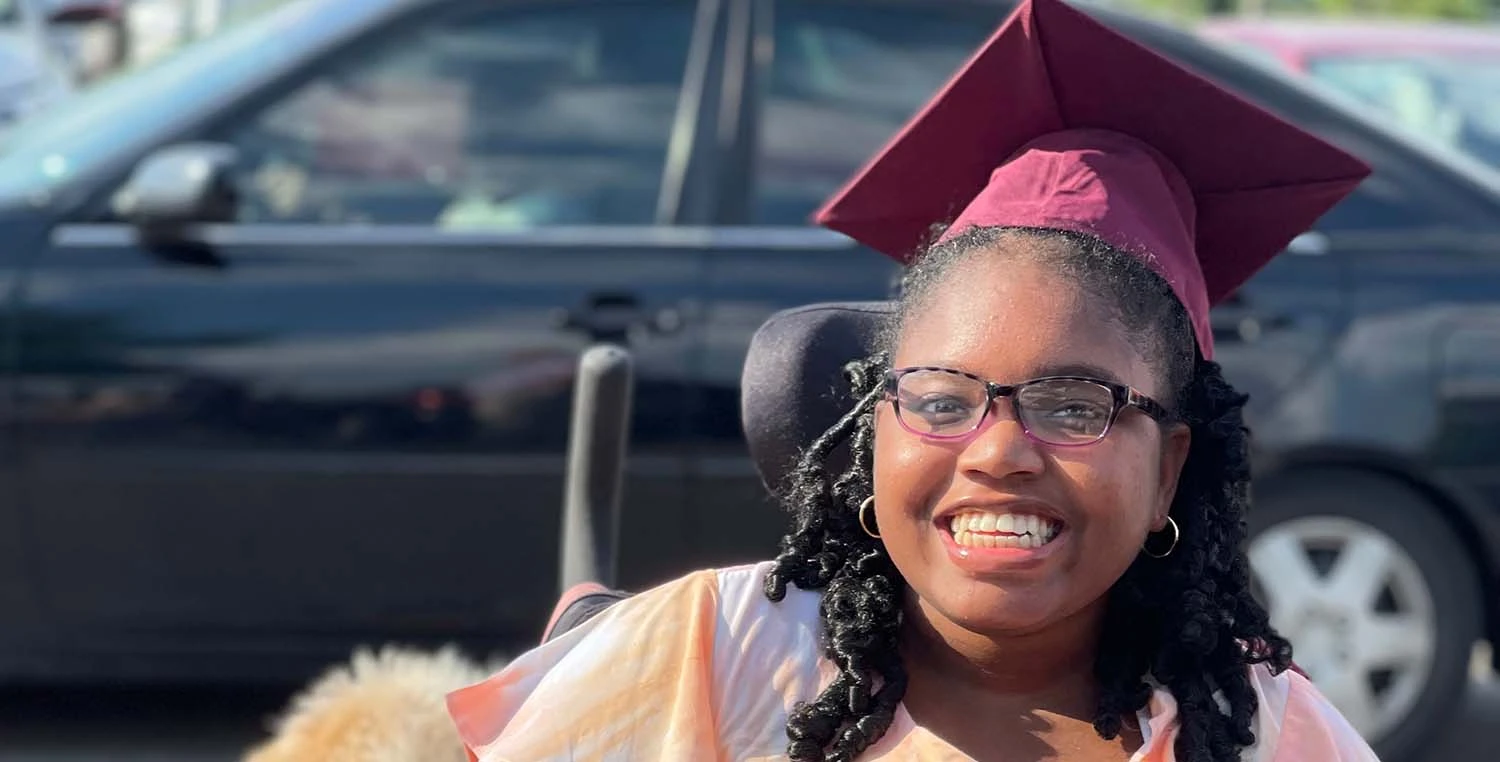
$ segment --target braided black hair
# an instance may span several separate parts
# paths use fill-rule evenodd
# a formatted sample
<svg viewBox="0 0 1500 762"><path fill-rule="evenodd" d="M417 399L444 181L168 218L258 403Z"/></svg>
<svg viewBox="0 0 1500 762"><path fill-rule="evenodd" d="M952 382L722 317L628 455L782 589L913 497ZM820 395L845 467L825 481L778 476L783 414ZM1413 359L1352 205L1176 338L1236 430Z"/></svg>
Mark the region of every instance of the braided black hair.
<svg viewBox="0 0 1500 762"><path fill-rule="evenodd" d="M896 316L886 331L883 350L847 366L846 374L856 405L804 452L781 495L792 514L792 526L764 586L768 598L781 601L789 584L821 592L822 648L839 672L831 685L813 700L796 705L787 720L788 756L795 762L849 762L877 741L889 727L908 682L898 649L906 584L882 546L858 526L859 506L872 492L874 408L889 353L904 321L923 306L954 266L974 255L1023 250L1114 309L1116 318L1161 370L1170 408L1191 430L1191 444L1171 510L1181 534L1174 552L1164 559L1139 556L1110 590L1094 672L1099 690L1093 725L1102 738L1112 739L1122 731L1124 718L1146 707L1151 694L1148 676L1171 691L1179 706L1176 757L1185 762L1231 762L1254 738L1251 727L1257 704L1247 667L1266 662L1278 673L1290 666L1291 645L1270 627L1265 610L1250 594L1247 564L1242 552L1248 496L1248 434L1241 417L1245 399L1224 380L1217 364L1200 359L1186 311L1164 281L1137 259L1089 236L1033 229L977 228L931 248L908 271ZM840 473L828 473L835 454L846 455L848 464Z"/></svg>

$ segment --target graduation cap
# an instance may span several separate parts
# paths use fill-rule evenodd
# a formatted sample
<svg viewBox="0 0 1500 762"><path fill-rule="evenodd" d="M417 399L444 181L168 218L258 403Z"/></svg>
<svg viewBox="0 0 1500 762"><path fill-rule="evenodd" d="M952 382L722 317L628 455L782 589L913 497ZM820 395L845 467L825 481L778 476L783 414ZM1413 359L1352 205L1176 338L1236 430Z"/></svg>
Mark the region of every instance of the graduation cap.
<svg viewBox="0 0 1500 762"><path fill-rule="evenodd" d="M935 224L951 222L944 239L976 226L1024 226L1087 233L1140 257L1169 283L1189 312L1203 357L1213 357L1209 307L1225 298L1359 184L1371 172L1363 162L1129 40L1059 0L1025 0L991 38L866 167L815 214L815 221L905 263L919 254Z"/></svg>

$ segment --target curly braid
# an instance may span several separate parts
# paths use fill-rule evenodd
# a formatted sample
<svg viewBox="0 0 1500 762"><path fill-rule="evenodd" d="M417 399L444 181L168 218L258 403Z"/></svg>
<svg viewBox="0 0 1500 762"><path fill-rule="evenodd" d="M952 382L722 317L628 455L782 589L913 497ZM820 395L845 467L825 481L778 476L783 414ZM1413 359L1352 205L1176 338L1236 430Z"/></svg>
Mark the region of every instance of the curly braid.
<svg viewBox="0 0 1500 762"><path fill-rule="evenodd" d="M1171 691L1179 706L1176 756L1185 762L1232 762L1241 748L1254 742L1252 722L1257 706L1247 666L1266 662L1278 673L1290 665L1291 645L1270 627L1265 609L1251 596L1243 545L1249 484L1248 435L1241 416L1245 398L1226 383L1217 364L1200 359L1185 309L1164 281L1137 259L1089 236L1038 229L977 228L931 248L907 272L898 308L877 353L845 368L855 406L804 451L782 494L793 520L764 588L769 599L781 601L789 584L821 592L821 647L838 671L834 681L813 700L796 705L787 720L788 756L795 762L849 762L878 740L890 725L908 682L898 649L906 584L880 543L860 529L858 510L872 490L874 409L889 353L904 323L931 299L952 269L972 256L1024 252L1114 308L1115 316L1161 370L1170 408L1191 430L1191 444L1171 510L1181 533L1175 551L1165 559L1139 556L1110 590L1094 672L1099 689L1093 724L1102 738L1112 739L1121 732L1125 718L1148 706L1153 680ZM840 447L848 447L848 467L830 475L827 463Z"/></svg>

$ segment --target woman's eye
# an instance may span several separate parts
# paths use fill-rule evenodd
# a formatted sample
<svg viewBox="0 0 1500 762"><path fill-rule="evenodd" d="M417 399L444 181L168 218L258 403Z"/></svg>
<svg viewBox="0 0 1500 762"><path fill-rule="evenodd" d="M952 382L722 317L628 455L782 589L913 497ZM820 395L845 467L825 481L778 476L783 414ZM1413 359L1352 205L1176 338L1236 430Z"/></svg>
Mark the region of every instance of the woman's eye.
<svg viewBox="0 0 1500 762"><path fill-rule="evenodd" d="M1107 418L1109 410L1088 401L1069 401L1061 404L1047 412L1047 417L1059 423L1068 424L1091 424Z"/></svg>
<svg viewBox="0 0 1500 762"><path fill-rule="evenodd" d="M1103 417L1107 412L1104 408L1094 403L1080 400L1081 401L1070 401L1063 404L1057 412L1063 415L1081 417Z"/></svg>
<svg viewBox="0 0 1500 762"><path fill-rule="evenodd" d="M914 404L908 407L925 418L932 420L947 420L964 418L968 416L972 408L968 403L958 397L933 395L918 399Z"/></svg>

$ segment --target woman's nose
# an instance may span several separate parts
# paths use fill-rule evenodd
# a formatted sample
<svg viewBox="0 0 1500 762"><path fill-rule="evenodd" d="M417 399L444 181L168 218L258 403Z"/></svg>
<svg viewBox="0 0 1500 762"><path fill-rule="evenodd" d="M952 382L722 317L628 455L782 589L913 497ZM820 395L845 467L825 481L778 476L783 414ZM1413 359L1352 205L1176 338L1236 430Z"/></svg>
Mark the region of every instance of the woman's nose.
<svg viewBox="0 0 1500 762"><path fill-rule="evenodd" d="M1045 466L1041 445L1029 436L1015 414L1013 406L1004 398L993 402L993 407L960 454L957 464L962 470L976 472L998 479L1013 476L1039 473Z"/></svg>

